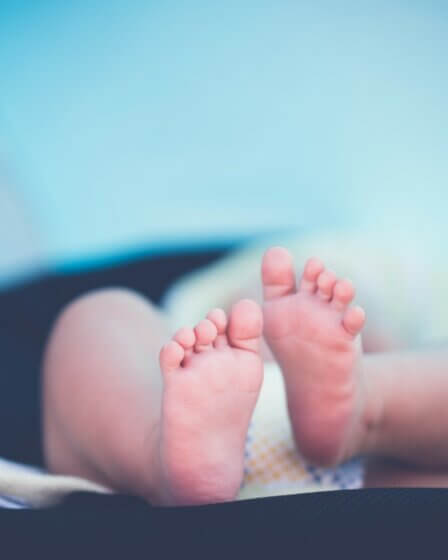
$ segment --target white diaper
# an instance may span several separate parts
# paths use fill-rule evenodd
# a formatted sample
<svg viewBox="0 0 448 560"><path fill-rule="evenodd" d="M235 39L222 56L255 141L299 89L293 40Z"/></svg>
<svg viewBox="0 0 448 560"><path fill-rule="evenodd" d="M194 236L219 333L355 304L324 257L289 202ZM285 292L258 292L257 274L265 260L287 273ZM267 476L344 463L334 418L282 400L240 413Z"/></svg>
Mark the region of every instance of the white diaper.
<svg viewBox="0 0 448 560"><path fill-rule="evenodd" d="M238 499L242 499L325 490L346 489L358 488L362 485L363 469L361 460L351 461L336 468L317 468L310 465L301 457L294 442L289 421L281 373L277 365L272 363L266 365L264 383L252 419L247 438L246 448L244 481Z"/></svg>

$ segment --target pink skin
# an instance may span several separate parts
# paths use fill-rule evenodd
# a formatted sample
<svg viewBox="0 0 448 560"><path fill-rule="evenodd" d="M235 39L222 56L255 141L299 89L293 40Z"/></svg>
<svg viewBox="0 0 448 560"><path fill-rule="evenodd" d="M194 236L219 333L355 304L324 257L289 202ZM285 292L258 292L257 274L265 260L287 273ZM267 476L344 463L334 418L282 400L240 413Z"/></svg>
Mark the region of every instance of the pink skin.
<svg viewBox="0 0 448 560"><path fill-rule="evenodd" d="M292 258L284 248L276 247L266 251L262 265L262 276L265 300L263 309L266 340L282 370L287 394L288 406L294 435L299 449L308 460L317 464L328 465L337 463L352 455L359 439L363 437L363 414L365 398L360 333L365 321L364 311L359 307L349 307L354 295L354 288L348 280L340 280L317 259L310 259L305 266L303 274L297 289Z"/></svg>
<svg viewBox="0 0 448 560"><path fill-rule="evenodd" d="M259 353L260 339L262 332L262 315L259 306L250 300L242 300L233 306L228 323L225 312L216 308L193 329L182 328L161 350L160 363L164 382L159 442L160 470L164 482L167 502L178 505L220 502L234 500L242 483L245 442L249 423L261 388L263 376L263 365Z"/></svg>

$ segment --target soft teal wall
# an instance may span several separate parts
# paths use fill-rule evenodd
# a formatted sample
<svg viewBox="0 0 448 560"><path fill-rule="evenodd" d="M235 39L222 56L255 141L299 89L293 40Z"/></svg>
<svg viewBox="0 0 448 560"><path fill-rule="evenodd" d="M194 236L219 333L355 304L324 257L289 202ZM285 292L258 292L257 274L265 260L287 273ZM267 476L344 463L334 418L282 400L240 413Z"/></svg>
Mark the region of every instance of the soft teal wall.
<svg viewBox="0 0 448 560"><path fill-rule="evenodd" d="M0 125L8 140L19 185L36 215L49 256L67 258L135 245L231 238L246 233L296 226L366 222L393 227L418 220L420 227L443 228L448 198L448 3L441 1L267 1L102 1L64 2L3 0L0 5Z"/></svg>

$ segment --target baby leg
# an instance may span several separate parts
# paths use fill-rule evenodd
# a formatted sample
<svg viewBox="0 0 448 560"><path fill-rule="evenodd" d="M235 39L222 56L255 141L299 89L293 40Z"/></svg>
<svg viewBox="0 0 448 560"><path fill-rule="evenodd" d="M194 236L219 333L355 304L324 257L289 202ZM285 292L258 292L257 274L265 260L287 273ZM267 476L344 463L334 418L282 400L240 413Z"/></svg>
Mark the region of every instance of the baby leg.
<svg viewBox="0 0 448 560"><path fill-rule="evenodd" d="M47 464L51 471L82 476L115 489L138 494L157 504L195 504L230 500L235 497L242 480L244 445L248 425L262 381L262 363L257 353L262 326L261 311L255 303L246 300L234 305L228 320L223 311L215 310L194 329L182 328L160 352L160 371L157 358L161 347L168 339L168 331L163 316L141 297L127 290L103 290L80 298L67 308L56 323L48 344L43 370L44 445Z"/></svg>

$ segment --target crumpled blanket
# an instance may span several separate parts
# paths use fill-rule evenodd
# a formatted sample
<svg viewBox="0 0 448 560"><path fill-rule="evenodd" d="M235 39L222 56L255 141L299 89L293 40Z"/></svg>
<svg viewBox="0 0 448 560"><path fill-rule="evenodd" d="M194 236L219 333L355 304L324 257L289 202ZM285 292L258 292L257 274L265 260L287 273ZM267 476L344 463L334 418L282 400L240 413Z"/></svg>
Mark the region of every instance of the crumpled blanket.
<svg viewBox="0 0 448 560"><path fill-rule="evenodd" d="M51 475L36 468L8 461L0 458L0 507L17 509L28 507L40 507L49 506L59 502L66 495L75 491L87 491L103 493L110 493L110 490L90 481L78 477Z"/></svg>

